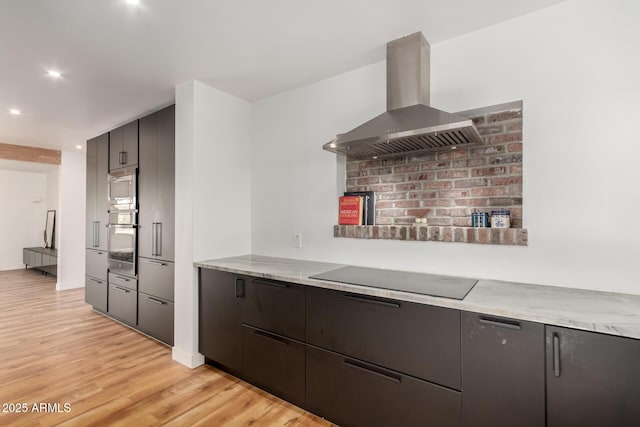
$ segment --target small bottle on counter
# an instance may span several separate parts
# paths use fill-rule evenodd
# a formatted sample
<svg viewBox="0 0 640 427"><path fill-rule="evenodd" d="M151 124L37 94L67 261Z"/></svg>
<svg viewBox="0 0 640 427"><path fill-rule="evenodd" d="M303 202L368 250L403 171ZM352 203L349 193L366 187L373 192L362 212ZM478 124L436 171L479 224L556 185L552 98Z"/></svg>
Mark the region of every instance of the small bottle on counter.
<svg viewBox="0 0 640 427"><path fill-rule="evenodd" d="M491 228L510 228L511 225L510 210L493 210L491 213Z"/></svg>

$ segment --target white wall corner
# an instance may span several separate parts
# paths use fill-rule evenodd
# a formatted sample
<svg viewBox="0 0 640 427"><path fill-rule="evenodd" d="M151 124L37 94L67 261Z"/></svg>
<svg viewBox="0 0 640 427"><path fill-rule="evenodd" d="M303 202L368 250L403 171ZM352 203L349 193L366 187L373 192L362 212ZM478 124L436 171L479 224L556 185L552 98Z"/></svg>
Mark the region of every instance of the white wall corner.
<svg viewBox="0 0 640 427"><path fill-rule="evenodd" d="M186 352L179 348L173 346L172 351L172 359L191 369L197 368L199 366L204 364L204 356L198 353L194 354Z"/></svg>
<svg viewBox="0 0 640 427"><path fill-rule="evenodd" d="M81 288L85 287L85 283L82 281L67 282L63 283L59 281L57 281L56 286L56 290L59 291Z"/></svg>

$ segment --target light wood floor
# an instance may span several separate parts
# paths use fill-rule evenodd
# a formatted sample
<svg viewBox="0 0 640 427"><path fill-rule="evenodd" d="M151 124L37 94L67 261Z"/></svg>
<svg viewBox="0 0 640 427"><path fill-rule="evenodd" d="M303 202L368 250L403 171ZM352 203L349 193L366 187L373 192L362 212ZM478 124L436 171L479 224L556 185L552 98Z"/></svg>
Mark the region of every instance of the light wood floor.
<svg viewBox="0 0 640 427"><path fill-rule="evenodd" d="M47 278L32 270L0 271L0 405L0 426L153 426L157 425L188 426L331 426L328 422L210 366L204 366L191 370L171 360L171 349L94 312L84 301L84 289L55 291L55 278ZM33 404L59 404L59 412L33 412ZM26 404L27 413L16 413L16 404ZM64 403L70 404L70 412L64 412Z"/></svg>

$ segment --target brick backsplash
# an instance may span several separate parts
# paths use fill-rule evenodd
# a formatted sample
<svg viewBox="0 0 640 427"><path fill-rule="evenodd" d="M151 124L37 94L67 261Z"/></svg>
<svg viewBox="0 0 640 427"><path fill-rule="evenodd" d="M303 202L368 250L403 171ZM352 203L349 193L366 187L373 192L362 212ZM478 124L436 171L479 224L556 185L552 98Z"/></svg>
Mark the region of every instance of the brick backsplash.
<svg viewBox="0 0 640 427"><path fill-rule="evenodd" d="M398 226L414 224L416 218L426 217L428 226L456 227L471 227L471 213L475 210L486 212L496 209L511 209L512 228L522 228L522 108L497 111L471 117L485 142L485 146L374 160L346 160L346 191L376 191L376 225ZM444 240L455 241L468 240L466 235L458 240L455 236ZM441 240L435 236L424 240Z"/></svg>

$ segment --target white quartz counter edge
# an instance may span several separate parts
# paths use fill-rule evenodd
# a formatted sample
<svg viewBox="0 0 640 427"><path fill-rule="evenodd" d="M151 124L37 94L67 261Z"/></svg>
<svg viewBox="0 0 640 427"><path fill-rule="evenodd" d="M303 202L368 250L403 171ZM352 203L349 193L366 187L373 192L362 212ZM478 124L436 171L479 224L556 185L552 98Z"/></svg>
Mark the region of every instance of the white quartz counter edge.
<svg viewBox="0 0 640 427"><path fill-rule="evenodd" d="M463 300L457 300L357 285L313 279L310 276L338 268L345 265L253 255L195 262L193 266L295 283L322 288L394 299L404 301L463 310L597 332L640 339L640 296L538 285L489 280L480 280Z"/></svg>

